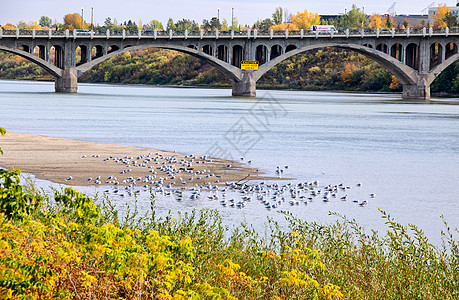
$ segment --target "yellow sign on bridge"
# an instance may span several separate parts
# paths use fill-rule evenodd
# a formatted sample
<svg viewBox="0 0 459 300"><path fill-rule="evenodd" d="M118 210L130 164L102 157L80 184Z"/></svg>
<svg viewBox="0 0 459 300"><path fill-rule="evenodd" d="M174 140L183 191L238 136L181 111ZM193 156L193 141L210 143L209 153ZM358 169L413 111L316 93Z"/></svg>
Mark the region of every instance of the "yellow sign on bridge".
<svg viewBox="0 0 459 300"><path fill-rule="evenodd" d="M241 70L258 70L259 64L259 62L257 61L242 61L241 64Z"/></svg>

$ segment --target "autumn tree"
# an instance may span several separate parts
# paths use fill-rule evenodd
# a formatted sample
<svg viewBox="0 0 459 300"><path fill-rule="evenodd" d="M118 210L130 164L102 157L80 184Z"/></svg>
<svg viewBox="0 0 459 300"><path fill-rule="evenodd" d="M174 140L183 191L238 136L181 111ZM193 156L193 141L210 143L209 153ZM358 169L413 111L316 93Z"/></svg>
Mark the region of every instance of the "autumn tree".
<svg viewBox="0 0 459 300"><path fill-rule="evenodd" d="M8 23L3 26L2 27L3 30L16 30L16 26L14 24Z"/></svg>
<svg viewBox="0 0 459 300"><path fill-rule="evenodd" d="M46 16L42 16L39 21L40 22L38 22L40 26L44 27L48 27L48 28L52 26L52 22L51 18L50 18Z"/></svg>
<svg viewBox="0 0 459 300"><path fill-rule="evenodd" d="M237 30L238 30L239 26L239 24L237 18L238 17L233 17L233 20L231 24L230 29Z"/></svg>
<svg viewBox="0 0 459 300"><path fill-rule="evenodd" d="M23 21L19 21L18 25L17 23L17 28L20 30L28 30L30 29L27 23Z"/></svg>
<svg viewBox="0 0 459 300"><path fill-rule="evenodd" d="M445 28L448 26L447 25L444 19L447 14L450 13L450 8L445 4L438 4L438 7L436 12L434 15L434 27L441 28Z"/></svg>
<svg viewBox="0 0 459 300"><path fill-rule="evenodd" d="M296 26L297 30L301 29L308 30L310 29L311 25L316 25L320 24L320 15L316 13L309 12L306 10L302 12L298 11L296 15L294 15L292 19L292 23Z"/></svg>
<svg viewBox="0 0 459 300"><path fill-rule="evenodd" d="M290 31L294 31L299 30L297 26L295 24L291 23L282 23L280 24L271 26L269 29L275 31L285 31L287 28Z"/></svg>
<svg viewBox="0 0 459 300"><path fill-rule="evenodd" d="M143 29L146 30L164 30L163 25L161 22L155 19L153 19L148 23L144 25L143 24Z"/></svg>
<svg viewBox="0 0 459 300"><path fill-rule="evenodd" d="M224 18L222 22L221 29L223 31L227 31L229 29L228 22L225 18Z"/></svg>
<svg viewBox="0 0 459 300"><path fill-rule="evenodd" d="M64 29L74 30L75 29L83 29L85 28L81 28L84 26L83 21L80 14L76 13L72 14L68 14L64 16Z"/></svg>
<svg viewBox="0 0 459 300"><path fill-rule="evenodd" d="M272 15L273 23L277 25L281 24L283 21L283 13L284 15L283 8L281 7L277 7Z"/></svg>
<svg viewBox="0 0 459 300"><path fill-rule="evenodd" d="M383 24L382 16L378 14L374 14L369 17L369 27L373 29L382 28Z"/></svg>

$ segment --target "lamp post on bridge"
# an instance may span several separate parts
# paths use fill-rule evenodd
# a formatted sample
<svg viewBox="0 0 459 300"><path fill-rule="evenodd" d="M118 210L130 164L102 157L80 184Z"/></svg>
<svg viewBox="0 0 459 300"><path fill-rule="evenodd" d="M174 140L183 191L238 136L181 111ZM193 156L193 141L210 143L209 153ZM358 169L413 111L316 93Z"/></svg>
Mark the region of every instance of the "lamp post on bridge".
<svg viewBox="0 0 459 300"><path fill-rule="evenodd" d="M217 18L219 22L220 20L220 16L219 18L220 12L220 8L217 8Z"/></svg>
<svg viewBox="0 0 459 300"><path fill-rule="evenodd" d="M95 7L91 6L91 31L93 31L94 27L94 8Z"/></svg>
<svg viewBox="0 0 459 300"><path fill-rule="evenodd" d="M365 10L365 6L362 6L363 17L362 22L362 30L364 30L364 23L366 19Z"/></svg>
<svg viewBox="0 0 459 300"><path fill-rule="evenodd" d="M81 7L81 19L82 17L81 25L81 29L84 29L84 25L83 27L84 23L83 14L84 9L85 8Z"/></svg>
<svg viewBox="0 0 459 300"><path fill-rule="evenodd" d="M232 23L231 28L234 32L234 6L232 6Z"/></svg>
<svg viewBox="0 0 459 300"><path fill-rule="evenodd" d="M345 7L344 10L345 10L344 17L344 26L347 30L348 27L347 22L347 7Z"/></svg>

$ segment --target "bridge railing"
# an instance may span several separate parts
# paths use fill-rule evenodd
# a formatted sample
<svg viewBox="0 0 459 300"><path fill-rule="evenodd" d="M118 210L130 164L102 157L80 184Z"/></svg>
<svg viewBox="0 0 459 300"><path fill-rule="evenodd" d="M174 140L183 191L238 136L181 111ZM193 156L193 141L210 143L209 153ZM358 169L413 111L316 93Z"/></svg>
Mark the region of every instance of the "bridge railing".
<svg viewBox="0 0 459 300"><path fill-rule="evenodd" d="M257 31L256 38L264 38L268 37L273 38L287 37L295 38L302 37L306 38L320 36L334 36L339 37L348 36L352 37L359 36L377 36L377 30L365 29L362 33L362 29L357 29L341 30L341 29L332 33L329 31L314 32L309 30L297 31ZM459 28L430 29L409 28L405 29L379 29L379 36L384 37L406 35L427 35L434 34L438 35L455 34L459 34ZM215 38L217 35L216 31L191 31L186 33L183 31L173 31L172 34L168 31L158 30L159 31L148 30L140 32L140 37L153 37L153 36L165 38L165 37L174 38L203 38L201 37ZM19 30L1 30L0 38L7 37L28 37L32 36L37 37L61 37L66 36L70 38L75 38L71 30L67 36L66 31L44 30ZM250 29L250 34L247 30L239 31L218 31L218 37L226 38L231 37L255 37L255 31ZM110 31L108 38L112 37L116 38L123 37L139 37L139 31ZM94 31L92 37L107 37L107 31ZM91 31L76 32L76 38L80 37L88 37Z"/></svg>

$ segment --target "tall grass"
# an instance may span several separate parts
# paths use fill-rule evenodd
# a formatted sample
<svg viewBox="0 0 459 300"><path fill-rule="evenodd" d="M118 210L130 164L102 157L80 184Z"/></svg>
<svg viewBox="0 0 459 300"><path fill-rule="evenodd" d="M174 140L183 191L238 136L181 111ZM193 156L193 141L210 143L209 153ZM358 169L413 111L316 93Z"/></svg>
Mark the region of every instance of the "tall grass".
<svg viewBox="0 0 459 300"><path fill-rule="evenodd" d="M150 211L143 215L139 214L135 202L121 213L106 196L96 201L71 189L56 191L53 197L45 196L32 187L22 187L12 171L0 170L0 297L15 299L29 298L34 299L64 298L83 299L346 299L459 299L459 275L457 229L451 230L446 223L442 233L443 244L438 247L429 243L422 230L412 224L405 226L398 223L386 212L380 211L387 224L387 232L366 232L357 222L336 214L337 220L327 224L304 221L287 212L281 212L287 220L287 227L282 227L275 221L269 218L267 234L262 236L248 224L243 224L232 230L223 225L221 216L215 210L203 210L161 217L156 216L153 196Z"/></svg>

